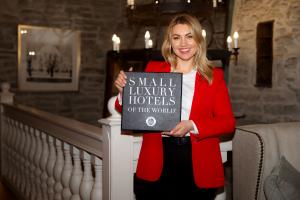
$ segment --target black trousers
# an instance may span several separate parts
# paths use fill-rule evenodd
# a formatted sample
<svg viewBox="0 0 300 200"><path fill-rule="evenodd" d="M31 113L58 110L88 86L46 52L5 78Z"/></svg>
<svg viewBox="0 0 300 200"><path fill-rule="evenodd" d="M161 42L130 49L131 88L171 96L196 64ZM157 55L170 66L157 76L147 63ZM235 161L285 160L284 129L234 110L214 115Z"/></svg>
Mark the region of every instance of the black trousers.
<svg viewBox="0 0 300 200"><path fill-rule="evenodd" d="M202 189L198 188L195 184L193 176L192 162L191 153L191 147L190 138L179 138L163 137L163 148L164 164L162 174L159 180L154 182L143 180L135 176L134 179L134 189L136 200L212 200L215 198L217 189L216 188Z"/></svg>

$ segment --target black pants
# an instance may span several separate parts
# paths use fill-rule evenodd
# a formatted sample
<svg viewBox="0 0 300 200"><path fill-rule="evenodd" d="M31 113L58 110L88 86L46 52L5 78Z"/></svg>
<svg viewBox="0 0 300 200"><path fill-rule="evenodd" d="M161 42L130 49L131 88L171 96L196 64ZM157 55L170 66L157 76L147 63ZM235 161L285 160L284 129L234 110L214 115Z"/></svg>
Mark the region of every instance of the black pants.
<svg viewBox="0 0 300 200"><path fill-rule="evenodd" d="M164 163L162 174L159 180L154 182L147 181L134 177L134 191L136 196L136 200L213 200L215 197L217 189L216 188L202 189L198 188L195 184L193 176L192 162L191 155L191 144L189 138L173 138L163 137L163 141Z"/></svg>

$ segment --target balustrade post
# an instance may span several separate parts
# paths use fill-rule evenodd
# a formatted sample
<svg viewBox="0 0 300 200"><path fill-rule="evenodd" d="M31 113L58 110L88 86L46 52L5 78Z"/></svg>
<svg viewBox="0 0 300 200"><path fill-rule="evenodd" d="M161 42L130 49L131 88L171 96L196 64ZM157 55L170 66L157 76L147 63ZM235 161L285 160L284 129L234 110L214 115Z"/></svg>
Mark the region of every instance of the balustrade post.
<svg viewBox="0 0 300 200"><path fill-rule="evenodd" d="M34 158L36 150L36 144L37 144L34 132L35 132L34 128L30 127L29 129L30 135L31 144L30 151L29 159L30 165L30 200L35 200L36 196L35 179L35 171L36 169L34 163Z"/></svg>
<svg viewBox="0 0 300 200"><path fill-rule="evenodd" d="M19 130L18 132L19 122L17 121L15 121L14 126L14 138L12 148L13 146L13 157L14 169L12 182L18 189L18 183L20 171L19 168L19 154L18 150L19 144L18 145L19 139Z"/></svg>
<svg viewBox="0 0 300 200"><path fill-rule="evenodd" d="M103 167L102 160L100 158L96 157L93 158L95 158L94 162L95 174L95 179L93 187L91 194L91 200L102 200L102 179Z"/></svg>
<svg viewBox="0 0 300 200"><path fill-rule="evenodd" d="M12 104L13 102L14 94L10 92L10 84L6 82L5 82L1 84L0 102L3 103Z"/></svg>
<svg viewBox="0 0 300 200"><path fill-rule="evenodd" d="M0 154L1 158L0 164L2 163L0 171L1 173L1 177L3 176L7 177L9 170L8 163L9 165L9 145L8 147L9 141L9 133L10 129L9 124L9 120L8 118L4 118L2 122L3 122L3 131L1 135L2 139L2 143L1 156Z"/></svg>
<svg viewBox="0 0 300 200"><path fill-rule="evenodd" d="M46 133L42 132L41 134L42 142L42 154L40 162L41 171L42 171L41 177L41 181L42 199L44 200L48 200L47 185L48 176L47 173L47 163L49 155L49 146L48 146Z"/></svg>
<svg viewBox="0 0 300 200"><path fill-rule="evenodd" d="M82 178L82 173L80 155L80 150L74 146L72 148L73 151L72 154L74 162L73 170L71 175L70 186L70 187L72 194L71 200L80 200L80 196L79 194L80 190L80 186Z"/></svg>
<svg viewBox="0 0 300 200"><path fill-rule="evenodd" d="M32 144L31 136L30 132L30 128L29 126L25 126L26 141L25 154L25 171L24 171L26 179L25 188L25 198L28 199L29 199L31 190L31 181L30 176L31 178L31 174L30 165L31 167L30 158L31 155L30 155Z"/></svg>
<svg viewBox="0 0 300 200"><path fill-rule="evenodd" d="M54 198L54 186L55 182L53 172L55 164L56 158L56 153L54 145L54 139L53 137L49 135L48 137L49 151L49 156L46 169L47 169L47 173L48 179L47 178L48 194L48 198L49 200L53 200Z"/></svg>
<svg viewBox="0 0 300 200"><path fill-rule="evenodd" d="M25 165L26 161L26 156L25 152L26 148L26 138L25 125L23 124L22 123L20 128L21 138L20 152L21 156L21 172L20 176L21 176L20 190L23 196L24 194L25 196L26 179L26 173L25 175L26 167Z"/></svg>
<svg viewBox="0 0 300 200"><path fill-rule="evenodd" d="M12 176L12 184L17 185L18 167L18 159L17 148L18 134L18 130L17 132L18 127L18 123L17 121L13 121L13 138L11 143L12 151L12 169L13 167Z"/></svg>
<svg viewBox="0 0 300 200"><path fill-rule="evenodd" d="M17 134L18 139L17 148L18 169L17 178L17 187L22 194L23 194L23 186L24 180L25 180L23 176L24 176L24 164L25 162L24 157L24 153L23 149L25 140L23 128L23 124L19 122L17 130L18 136Z"/></svg>
<svg viewBox="0 0 300 200"><path fill-rule="evenodd" d="M35 131L36 145L36 150L34 158L35 171L34 173L35 179L35 183L36 199L41 199L42 197L41 179L41 175L42 173L40 163L42 152L42 146L41 136L41 132L38 130Z"/></svg>
<svg viewBox="0 0 300 200"><path fill-rule="evenodd" d="M125 199L130 200L134 199L133 188L133 136L127 135L122 135L120 130L121 120L120 115L116 112L114 108L114 104L116 97L114 97L109 100L108 107L109 110L112 114L112 116L108 118L99 120L100 124L102 124L103 142L103 183L103 199L108 200L114 200Z"/></svg>
<svg viewBox="0 0 300 200"><path fill-rule="evenodd" d="M68 143L64 142L63 146L64 150L64 157L65 159L63 168L62 173L62 182L63 188L62 195L64 200L68 200L71 198L72 194L70 188L70 181L73 167L71 159L70 149L70 145Z"/></svg>
<svg viewBox="0 0 300 200"><path fill-rule="evenodd" d="M11 181L12 181L14 165L13 164L13 147L12 149L13 139L14 134L13 125L14 123L12 119L8 119L8 127L9 127L6 137L7 135L6 141L7 139L7 160L8 162L6 166L7 166L7 175L5 175L8 180Z"/></svg>
<svg viewBox="0 0 300 200"><path fill-rule="evenodd" d="M55 194L54 199L57 200L61 200L62 198L62 192L63 188L61 180L61 177L64 164L64 161L62 147L62 141L58 139L56 139L56 155L57 153L56 161L54 169L54 177L56 182L54 188Z"/></svg>
<svg viewBox="0 0 300 200"><path fill-rule="evenodd" d="M14 94L10 92L10 84L6 82L5 82L1 84L0 102L1 104L3 103L7 103L12 104L13 102L13 100ZM4 121L3 110L2 105L0 105L0 129L1 133L0 138L0 174L2 177L2 167L3 169L2 162L3 164L2 159L4 158L3 155L3 137L5 129L5 125Z"/></svg>
<svg viewBox="0 0 300 200"><path fill-rule="evenodd" d="M84 151L83 152L83 156L82 154L83 160L83 168L84 170L82 179L80 187L80 196L82 200L90 200L91 193L93 185L93 180L91 164L91 155L88 153Z"/></svg>

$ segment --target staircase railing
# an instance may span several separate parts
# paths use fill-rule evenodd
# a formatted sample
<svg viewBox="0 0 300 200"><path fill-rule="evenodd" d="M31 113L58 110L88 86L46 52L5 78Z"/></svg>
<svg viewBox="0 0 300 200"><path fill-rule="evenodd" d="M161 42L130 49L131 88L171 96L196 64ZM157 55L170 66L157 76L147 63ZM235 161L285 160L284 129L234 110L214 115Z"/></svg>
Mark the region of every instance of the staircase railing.
<svg viewBox="0 0 300 200"><path fill-rule="evenodd" d="M142 139L140 135L128 135L122 134L120 129L121 121L120 115L115 111L114 106L115 97L111 98L109 102L109 111L113 114L109 118L98 120L103 129L97 127L21 105L13 104L13 94L9 92L9 86L4 84L0 95L1 99L1 136L0 140L1 158L1 180L12 189L19 199L42 200L102 200L134 200L133 185L133 175L135 172ZM231 150L231 140L220 144L223 162L227 162L227 152ZM221 191L215 200L225 199L225 192Z"/></svg>
<svg viewBox="0 0 300 200"><path fill-rule="evenodd" d="M6 90L7 86L2 87L1 100L2 104L1 109L1 180L12 189L19 199L53 200L67 199L75 200L79 199L90 200L97 200L102 199L102 148L103 144L102 139L102 129L97 127L28 107L12 103L12 94Z"/></svg>

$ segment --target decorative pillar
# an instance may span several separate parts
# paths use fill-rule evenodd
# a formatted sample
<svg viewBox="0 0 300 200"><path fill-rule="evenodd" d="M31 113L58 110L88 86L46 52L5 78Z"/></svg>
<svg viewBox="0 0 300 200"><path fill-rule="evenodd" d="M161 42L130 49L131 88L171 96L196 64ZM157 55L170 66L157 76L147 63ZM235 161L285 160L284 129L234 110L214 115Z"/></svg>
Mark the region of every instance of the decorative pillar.
<svg viewBox="0 0 300 200"><path fill-rule="evenodd" d="M2 103L6 103L11 104L13 103L13 100L14 94L10 92L10 84L6 82L5 82L1 84L0 102Z"/></svg>
<svg viewBox="0 0 300 200"><path fill-rule="evenodd" d="M134 199L133 188L133 136L121 134L121 119L120 115L114 108L114 103L117 97L112 97L108 103L108 108L112 116L105 119L102 119L99 121L102 126L103 140L103 193L103 199L109 200L113 200L126 199L130 200Z"/></svg>
<svg viewBox="0 0 300 200"><path fill-rule="evenodd" d="M91 192L91 200L103 200L102 195L103 192L102 188L103 186L102 182L103 164L102 160L98 157L94 157L94 161L95 177L93 188Z"/></svg>
<svg viewBox="0 0 300 200"><path fill-rule="evenodd" d="M14 94L9 91L10 89L10 84L6 82L5 82L1 84L0 102L0 104L5 103L13 104L14 100ZM0 164L0 174L2 177L2 157L3 159L2 150L2 142L3 142L1 138L2 138L2 134L4 134L4 117L2 116L3 112L3 108L1 104L0 107L0 129L1 133L0 138L0 157L1 155Z"/></svg>
<svg viewBox="0 0 300 200"><path fill-rule="evenodd" d="M13 102L13 100L14 94L10 92L10 84L6 82L5 82L1 84L0 102L0 129L1 133L0 138L0 157L1 155L0 164L0 174L2 177L2 167L3 169L2 162L2 157L3 159L2 150L2 135L3 135L5 130L4 123L4 117L2 116L3 112L3 108L1 104L4 103L12 104Z"/></svg>
<svg viewBox="0 0 300 200"><path fill-rule="evenodd" d="M62 196L64 200L68 200L71 198L72 194L70 188L70 182L71 176L73 169L71 156L70 151L70 146L68 143L64 142L63 144L64 154L64 164L62 172L62 183L63 187Z"/></svg>

